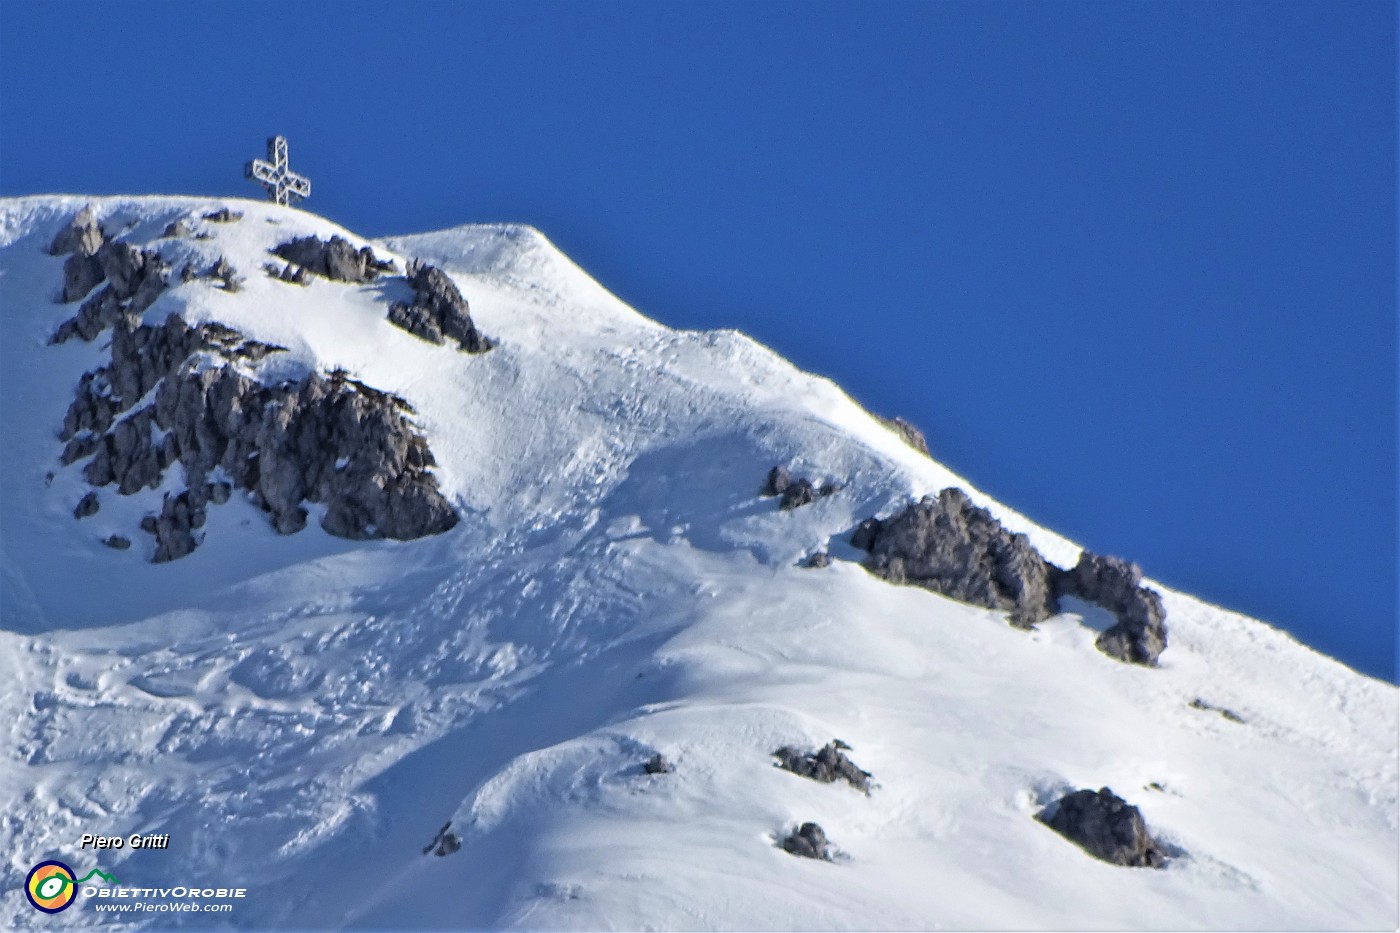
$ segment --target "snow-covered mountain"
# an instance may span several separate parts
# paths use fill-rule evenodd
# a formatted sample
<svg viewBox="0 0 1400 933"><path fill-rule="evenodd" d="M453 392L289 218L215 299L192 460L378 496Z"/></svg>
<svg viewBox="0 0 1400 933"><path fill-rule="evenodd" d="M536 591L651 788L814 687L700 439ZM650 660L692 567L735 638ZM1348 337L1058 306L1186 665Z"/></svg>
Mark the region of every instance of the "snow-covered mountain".
<svg viewBox="0 0 1400 933"><path fill-rule="evenodd" d="M1129 612L1058 591L1081 549L975 490L843 394L738 333L673 331L625 307L529 227L476 226L370 242L301 210L236 199L50 197L0 200L0 545L0 704L9 751L0 763L0 927L819 929L1342 929L1398 926L1397 688L1360 675L1270 627L1148 582L1135 593L1165 609L1167 644L1154 664L1125 663L1100 648ZM978 585L1013 602L989 609L879 577L870 524L951 486L967 492L967 507L927 501L928 521L977 526L996 571ZM104 912L93 893L54 917L34 911L23 893L29 867L48 858L113 873L125 888L245 887L229 914ZM1043 822L1067 791L1107 787L1139 810L1166 863L1154 869L1101 862ZM776 768L779 747L814 750L839 737L873 782L869 793ZM80 850L81 834L168 833L168 850ZM780 843L809 820L830 839L829 860L795 857ZM775 465L811 485L788 501L761 494ZM920 582L920 558L890 550L881 560L894 578ZM659 753L673 768L653 775L642 765Z"/></svg>

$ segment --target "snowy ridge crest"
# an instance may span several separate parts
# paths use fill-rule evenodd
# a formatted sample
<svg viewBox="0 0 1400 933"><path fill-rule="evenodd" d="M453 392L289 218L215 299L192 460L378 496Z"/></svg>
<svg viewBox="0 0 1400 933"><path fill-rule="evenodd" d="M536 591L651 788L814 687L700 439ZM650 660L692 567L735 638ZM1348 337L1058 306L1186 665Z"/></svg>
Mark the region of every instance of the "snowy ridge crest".
<svg viewBox="0 0 1400 933"><path fill-rule="evenodd" d="M228 921L239 928L1343 928L1397 926L1397 691L1303 647L1284 633L1110 566L989 497L917 450L828 381L803 373L740 333L671 331L622 304L529 227L484 225L370 241L302 211L239 199L49 197L0 200L0 398L5 399L0 510L0 703L16 754L4 760L0 925L33 925L21 888L30 865L48 857L86 864L80 834L169 833L181 883L245 884L252 895ZM959 524L992 559L981 606L942 595L935 526ZM346 471L383 493L416 476L453 516L424 534L395 535ZM1152 666L1119 663L1102 646L1131 615L1145 644L1159 609L1171 635ZM102 865L129 884L172 883L171 854L123 850ZM156 544L131 532L149 518L200 540L177 559L151 564ZM57 257L49 248L89 204L107 249L80 231ZM62 919L80 929L103 921L80 901ZM1131 843L1115 848L1094 826L1122 826ZM869 778L866 794L827 773ZM169 913L131 926L182 925ZM112 434L150 406L149 422ZM317 257L278 249L300 239ZM927 519L898 519L923 501Z"/></svg>

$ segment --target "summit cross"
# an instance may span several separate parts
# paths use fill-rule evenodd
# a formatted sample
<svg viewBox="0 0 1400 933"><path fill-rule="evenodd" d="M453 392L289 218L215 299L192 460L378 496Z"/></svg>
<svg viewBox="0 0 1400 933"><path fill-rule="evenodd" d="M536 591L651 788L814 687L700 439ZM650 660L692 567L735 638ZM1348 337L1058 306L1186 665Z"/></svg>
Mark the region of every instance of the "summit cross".
<svg viewBox="0 0 1400 933"><path fill-rule="evenodd" d="M274 136L267 140L268 157L266 161L259 159L248 162L245 167L245 177L259 182L267 191L271 199L281 205L290 205L294 199L302 199L310 196L311 188L309 179L290 170L288 166L288 143L284 136Z"/></svg>

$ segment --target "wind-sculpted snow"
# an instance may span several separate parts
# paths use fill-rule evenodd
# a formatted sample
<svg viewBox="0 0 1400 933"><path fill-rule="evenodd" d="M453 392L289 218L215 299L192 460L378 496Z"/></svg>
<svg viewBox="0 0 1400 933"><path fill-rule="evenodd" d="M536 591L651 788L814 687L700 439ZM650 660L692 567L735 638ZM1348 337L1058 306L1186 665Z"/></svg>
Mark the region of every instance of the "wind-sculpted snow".
<svg viewBox="0 0 1400 933"><path fill-rule="evenodd" d="M1323 658L1274 629L1151 583L1171 624L1171 644L1151 670L1110 659L1095 644L1119 623L1115 583L1100 603L1069 595L1030 631L1005 625L1006 607L980 608L921 587L896 587L864 570L852 529L952 486L1054 567L1075 568L1082 550L995 501L912 447L835 388L735 332L674 332L626 308L531 229L494 224L369 242L316 216L274 205L225 199L53 197L0 200L0 395L6 443L0 446L0 717L12 754L0 760L0 927L32 929L36 915L18 891L30 866L49 857L90 868L80 834L170 833L171 850L113 852L100 863L125 885L238 884L250 892L226 921L240 929L1393 928L1397 922L1396 690ZM95 452L63 451L110 417L102 436L189 384L261 422L315 376L329 399L371 387L426 440L438 493L459 518L450 533L408 541L327 535L330 505L306 496L307 528L282 537L221 461L205 471L204 543L180 560L151 565L148 536L124 551L103 543L171 510L191 487L185 439L205 457L199 422L150 423L148 436L180 447L153 488L98 488L99 510L75 520ZM390 307L417 299L404 276L296 285L259 272L280 243L337 237L398 269L429 262L470 302L472 323L499 344L481 354L423 341L387 320ZM93 244L93 231L159 257L172 273L147 309L126 305L94 340L48 340L111 280L62 305L66 255L50 255L55 239ZM1036 819L1074 790L1102 786L1130 800L1168 861L1152 871L1104 863ZM118 396L93 380L91 397L113 400L67 443L54 438L84 374L108 365L117 326L152 341L174 314L199 340L191 356L152 355ZM774 749L816 750L839 734L880 784L870 796L774 768ZM774 463L814 482L841 481L842 491L784 511L758 489ZM61 917L65 928L205 927L196 915L152 914L113 924L83 897ZM834 860L793 857L781 843L810 822ZM650 775L644 765L660 752L674 770ZM243 219L223 224L206 216L226 208ZM63 234L90 201L92 218Z"/></svg>

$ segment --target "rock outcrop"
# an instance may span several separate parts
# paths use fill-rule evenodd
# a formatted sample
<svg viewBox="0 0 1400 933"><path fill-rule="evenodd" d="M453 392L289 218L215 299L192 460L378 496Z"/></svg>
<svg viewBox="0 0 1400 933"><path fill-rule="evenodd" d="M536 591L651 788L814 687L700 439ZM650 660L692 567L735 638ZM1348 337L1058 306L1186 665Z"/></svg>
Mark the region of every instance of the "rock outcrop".
<svg viewBox="0 0 1400 933"><path fill-rule="evenodd" d="M851 747L837 739L815 752L805 752L789 746L782 747L773 753L778 760L778 767L819 782L830 783L841 780L868 795L871 788L871 774L861 769L844 754Z"/></svg>
<svg viewBox="0 0 1400 933"><path fill-rule="evenodd" d="M93 256L106 239L105 235L97 221L94 209L90 204L77 213L65 228L58 233L49 248L49 254L56 256L76 253L87 256Z"/></svg>
<svg viewBox="0 0 1400 933"><path fill-rule="evenodd" d="M673 764L660 753L656 753L644 763L643 768L645 773L651 775L668 774L674 772L675 768Z"/></svg>
<svg viewBox="0 0 1400 933"><path fill-rule="evenodd" d="M820 484L805 478L794 479L786 467L778 465L772 468L759 494L768 497L780 497L780 510L791 510L810 503L839 491L841 486Z"/></svg>
<svg viewBox="0 0 1400 933"><path fill-rule="evenodd" d="M410 263L406 277L415 294L413 302L399 302L392 304L387 316L390 322L424 340L439 345L448 339L455 341L460 349L469 353L480 353L492 348L494 343L476 328L470 316L467 302L451 279L441 269L415 260Z"/></svg>
<svg viewBox="0 0 1400 933"><path fill-rule="evenodd" d="M1126 663L1154 665L1167 644L1166 613L1159 593L1141 584L1142 572L1136 564L1111 556L1100 556L1084 550L1073 570L1056 572L1055 587L1059 595L1075 597L1098 605L1116 615L1117 624L1102 633L1096 641L1097 647L1106 654Z"/></svg>
<svg viewBox="0 0 1400 933"><path fill-rule="evenodd" d="M75 252L68 257L63 266L64 283L61 295L61 303L71 303L84 297L95 287L102 282L104 275L101 265L96 256Z"/></svg>
<svg viewBox="0 0 1400 933"><path fill-rule="evenodd" d="M928 456L932 456L925 437L918 427L902 417L885 418L877 415L877 419L886 427L898 436L909 446Z"/></svg>
<svg viewBox="0 0 1400 933"><path fill-rule="evenodd" d="M936 497L926 497L886 520L868 519L855 529L852 545L870 553L863 563L867 570L893 583L917 585L976 606L1009 611L1011 625L1028 629L1058 611L1050 567L1023 534L1009 532L985 509L974 506L962 490L949 486Z"/></svg>
<svg viewBox="0 0 1400 933"><path fill-rule="evenodd" d="M120 241L105 241L91 257L76 251L65 263L63 300L72 301L82 297L105 279L109 284L84 302L75 316L63 322L50 339L50 343L62 343L74 337L89 341L124 318L135 321L168 286L169 268L156 251L142 250Z"/></svg>
<svg viewBox="0 0 1400 933"><path fill-rule="evenodd" d="M424 855L431 853L439 857L444 857L458 851L461 847L461 840L459 836L450 830L451 824L449 820L438 832L434 838L422 851Z"/></svg>
<svg viewBox="0 0 1400 933"><path fill-rule="evenodd" d="M331 280L362 284L373 280L381 274L393 272L393 261L377 259L369 246L357 250L343 237L333 235L329 241L323 241L314 236L306 236L281 244L273 250L274 254L286 261L305 268L312 273Z"/></svg>
<svg viewBox="0 0 1400 933"><path fill-rule="evenodd" d="M79 519L90 516L97 513L100 508L100 502L95 492L87 492L80 500L73 510L74 517Z"/></svg>
<svg viewBox="0 0 1400 933"><path fill-rule="evenodd" d="M236 222L242 219L243 213L233 211L227 207L223 207L219 209L203 215L205 220L218 223L229 223Z"/></svg>
<svg viewBox="0 0 1400 933"><path fill-rule="evenodd" d="M110 364L82 377L61 429L66 463L90 457L82 472L92 486L116 485L123 496L161 485L167 468L178 461L189 486L184 492L166 496L159 516L149 516L146 530L156 537L156 561L174 560L193 551L208 502L226 502L233 486L245 490L281 534L295 533L307 524L306 500L327 505L322 527L337 537L414 539L454 527L458 516L440 493L429 468L436 463L425 440L408 419L411 409L401 398L373 389L339 371L324 376L314 373L297 382L264 385L235 365L280 351L216 323L192 327L173 314L159 327L120 320L113 326ZM152 402L121 417L154 392ZM228 481L209 479L220 472Z"/></svg>
<svg viewBox="0 0 1400 933"><path fill-rule="evenodd" d="M306 286L310 285L310 275L305 267L297 266L290 263L285 263L280 268L275 264L264 264L264 270L270 277L286 283Z"/></svg>
<svg viewBox="0 0 1400 933"><path fill-rule="evenodd" d="M825 833L819 825L813 822L806 822L780 841L781 847L789 853L800 857L831 861L830 845Z"/></svg>
<svg viewBox="0 0 1400 933"><path fill-rule="evenodd" d="M1161 847L1150 835L1138 808L1127 803L1105 787L1096 792L1086 789L1069 793L1048 809L1049 815L1039 817L1045 824L1080 846L1092 856L1116 865L1138 867L1161 867L1166 861Z"/></svg>

